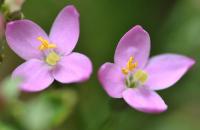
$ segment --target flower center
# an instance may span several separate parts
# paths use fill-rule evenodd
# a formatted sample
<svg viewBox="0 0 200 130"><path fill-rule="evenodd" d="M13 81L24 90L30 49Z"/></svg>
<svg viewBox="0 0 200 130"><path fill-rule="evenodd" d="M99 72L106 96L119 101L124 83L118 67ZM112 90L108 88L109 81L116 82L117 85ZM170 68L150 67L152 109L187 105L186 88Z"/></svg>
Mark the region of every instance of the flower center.
<svg viewBox="0 0 200 130"><path fill-rule="evenodd" d="M144 71L140 69L139 69L134 72L134 71L137 67L138 66L138 62L134 62L134 58L132 57L130 57L126 65L127 66L122 68L122 73L126 76L125 81L126 86L130 88L138 87L138 86L142 85L146 82L148 78L148 74Z"/></svg>
<svg viewBox="0 0 200 130"><path fill-rule="evenodd" d="M42 51L49 50L49 49L51 50L47 52L47 57L46 55L45 61L46 63L52 66L56 65L59 60L60 60L60 56L54 51L51 49L56 48L56 45L54 44L50 44L48 40L47 40L42 37L38 37L37 40L39 40L41 43L41 45L37 48Z"/></svg>
<svg viewBox="0 0 200 130"><path fill-rule="evenodd" d="M56 53L53 51L51 51L47 56L45 60L47 62L45 63L49 63L48 64L53 66L57 64L57 63L60 59L60 56Z"/></svg>

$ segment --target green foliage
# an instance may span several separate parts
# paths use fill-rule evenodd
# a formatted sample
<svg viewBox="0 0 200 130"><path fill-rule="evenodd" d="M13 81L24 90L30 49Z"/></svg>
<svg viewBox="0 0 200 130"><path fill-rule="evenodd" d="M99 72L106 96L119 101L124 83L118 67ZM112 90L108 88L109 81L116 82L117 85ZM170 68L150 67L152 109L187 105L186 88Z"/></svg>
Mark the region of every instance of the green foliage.
<svg viewBox="0 0 200 130"><path fill-rule="evenodd" d="M15 130L15 128L14 128L9 125L2 122L0 122L0 130Z"/></svg>
<svg viewBox="0 0 200 130"><path fill-rule="evenodd" d="M3 82L1 86L1 95L6 102L8 103L6 107L7 111L11 117L12 117L17 120L17 123L19 123L21 127L27 130L49 130L49 128L56 127L62 124L70 115L72 113L77 101L77 95L75 91L69 89L63 90L58 90L45 92L37 97L37 98L32 99L27 102L22 102L19 98L20 92L18 88L20 81L21 83L20 79L16 79L14 80L10 78L6 78ZM0 123L0 130L10 130L11 128L2 123L1 125Z"/></svg>
<svg viewBox="0 0 200 130"><path fill-rule="evenodd" d="M63 90L65 91L55 90L57 91L48 92L44 93L37 98L27 104L27 106L25 112L21 118L21 121L25 127L29 130L48 130L49 128L58 126L64 122L73 110L74 106L75 105L77 100L77 96L75 92L71 90Z"/></svg>
<svg viewBox="0 0 200 130"><path fill-rule="evenodd" d="M3 97L4 97L6 101L10 102L18 98L18 97L20 93L20 89L19 91L18 85L20 84L21 80L19 78L13 79L9 77L7 78L3 81L3 82L1 86L2 86L1 89L1 93Z"/></svg>

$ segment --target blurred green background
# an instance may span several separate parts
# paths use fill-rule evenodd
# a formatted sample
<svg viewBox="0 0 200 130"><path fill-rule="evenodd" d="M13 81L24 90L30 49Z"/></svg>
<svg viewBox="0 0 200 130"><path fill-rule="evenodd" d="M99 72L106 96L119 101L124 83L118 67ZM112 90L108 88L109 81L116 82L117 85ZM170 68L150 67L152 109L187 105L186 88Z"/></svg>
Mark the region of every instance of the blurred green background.
<svg viewBox="0 0 200 130"><path fill-rule="evenodd" d="M200 130L200 66L198 62L200 62L200 0L109 0L27 0L24 4L22 11L27 19L31 19L47 31L48 33L56 16L61 9L67 5L72 4L76 6L80 14L80 23L81 31L79 41L74 50L85 54L90 57L93 63L94 71L90 80L82 84L77 84L63 85L56 82L49 88L39 93L22 93L19 98L20 102L13 99L5 105L1 105L4 109L0 108L0 130ZM131 28L138 23L150 33L152 46L151 51L151 55L155 55L166 52L183 54L195 58L197 63L177 84L167 90L159 91L159 93L167 103L169 107L167 111L163 113L155 115L138 112L128 106L123 100L113 99L106 94L97 80L97 72L100 65L107 61L113 61L113 57L116 45L121 37ZM9 76L14 69L24 61L13 53L6 45L4 53L5 56L3 64L0 65L0 81Z"/></svg>

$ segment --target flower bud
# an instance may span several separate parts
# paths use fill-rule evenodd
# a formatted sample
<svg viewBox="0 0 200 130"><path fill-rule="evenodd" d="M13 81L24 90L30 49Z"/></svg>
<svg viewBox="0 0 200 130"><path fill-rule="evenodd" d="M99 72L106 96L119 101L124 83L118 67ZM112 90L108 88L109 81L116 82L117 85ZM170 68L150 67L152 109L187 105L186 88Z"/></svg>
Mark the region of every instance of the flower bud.
<svg viewBox="0 0 200 130"><path fill-rule="evenodd" d="M20 11L22 6L25 1L26 0L5 0L4 4L6 4L4 5L8 7L10 13L11 13L15 12Z"/></svg>

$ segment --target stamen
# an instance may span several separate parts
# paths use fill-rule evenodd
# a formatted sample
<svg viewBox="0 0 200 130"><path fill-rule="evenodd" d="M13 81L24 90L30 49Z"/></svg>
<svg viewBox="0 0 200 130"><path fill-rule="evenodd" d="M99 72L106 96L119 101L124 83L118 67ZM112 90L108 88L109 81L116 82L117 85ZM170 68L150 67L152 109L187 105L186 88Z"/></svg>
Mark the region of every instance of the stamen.
<svg viewBox="0 0 200 130"><path fill-rule="evenodd" d="M128 74L130 75L126 76L125 81L126 86L129 88L134 88L145 84L148 79L148 75L145 71L138 69L140 70L138 70L134 73L132 74Z"/></svg>
<svg viewBox="0 0 200 130"><path fill-rule="evenodd" d="M38 40L42 43L39 47L38 49L42 51L48 49L56 48L56 45L54 44L50 44L49 41L40 36L40 37L37 38L37 40Z"/></svg>
<svg viewBox="0 0 200 130"><path fill-rule="evenodd" d="M124 66L121 70L122 72L125 76L125 83L127 87L132 88L145 84L145 83L148 79L148 74L144 71L140 69L136 70L138 71L133 72L135 69L136 68L138 67L138 62L136 61L134 61L134 57L131 56L128 61L125 68Z"/></svg>
<svg viewBox="0 0 200 130"><path fill-rule="evenodd" d="M122 72L125 76L126 75L131 71L135 71L133 70L138 66L138 62L134 62L134 58L131 56L128 61L125 68L122 68Z"/></svg>
<svg viewBox="0 0 200 130"><path fill-rule="evenodd" d="M129 70L125 68L122 68L122 72L124 75L128 75Z"/></svg>

